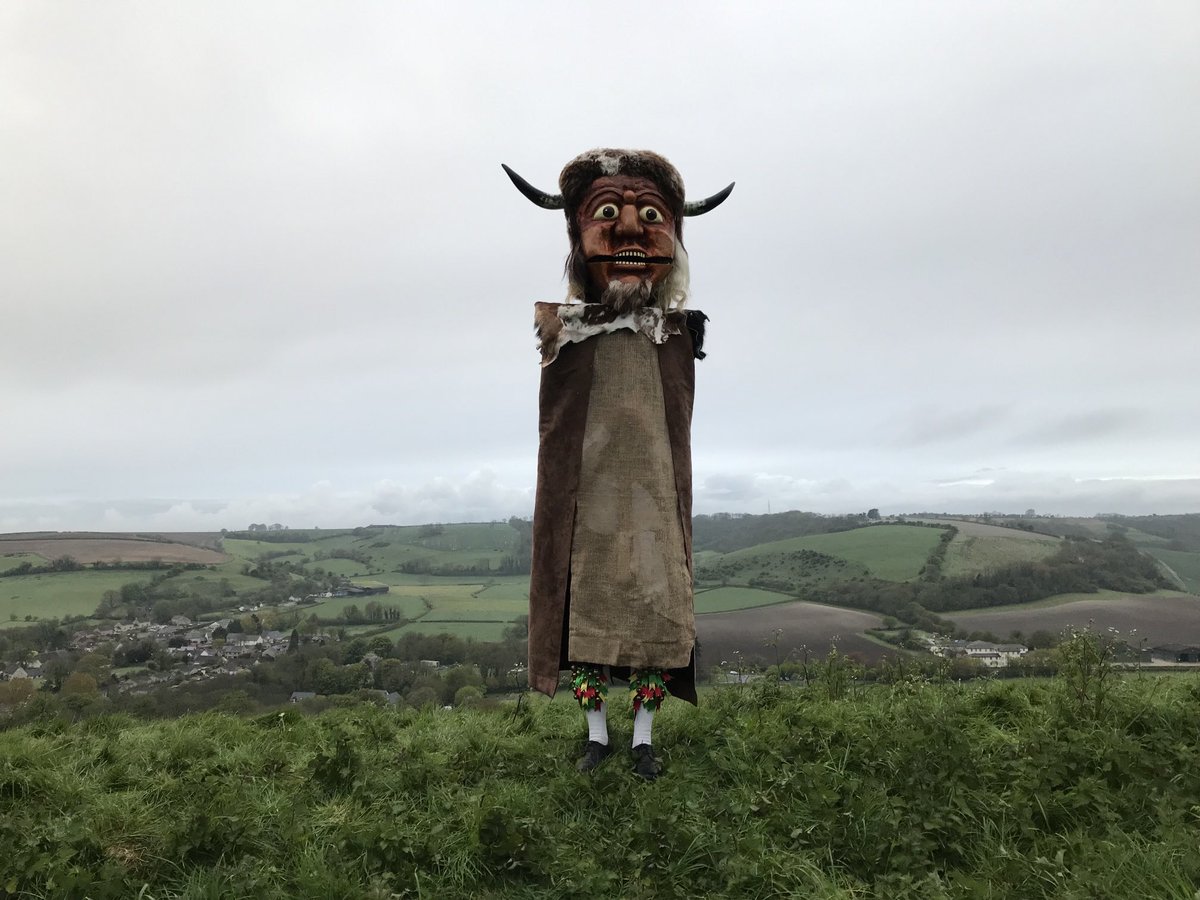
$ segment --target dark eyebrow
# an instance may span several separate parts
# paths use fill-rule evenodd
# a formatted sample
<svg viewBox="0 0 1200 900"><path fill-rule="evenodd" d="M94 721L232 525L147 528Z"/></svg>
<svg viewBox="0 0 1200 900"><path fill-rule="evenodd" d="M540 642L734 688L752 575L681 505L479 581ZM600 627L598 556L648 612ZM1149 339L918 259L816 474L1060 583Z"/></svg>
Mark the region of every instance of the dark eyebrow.
<svg viewBox="0 0 1200 900"><path fill-rule="evenodd" d="M583 207L590 209L607 202L615 202L619 204L624 202L623 197L624 191L613 187L603 187L593 196L588 198ZM639 206L652 204L664 211L669 212L669 206L665 198L657 191L649 190L636 191L635 205Z"/></svg>

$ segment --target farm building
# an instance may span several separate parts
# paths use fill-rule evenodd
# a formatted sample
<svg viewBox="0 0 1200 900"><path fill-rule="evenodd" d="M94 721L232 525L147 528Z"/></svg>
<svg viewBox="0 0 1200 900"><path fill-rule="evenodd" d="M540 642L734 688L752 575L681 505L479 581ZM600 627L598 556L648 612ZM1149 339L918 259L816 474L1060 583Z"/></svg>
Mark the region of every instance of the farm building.
<svg viewBox="0 0 1200 900"><path fill-rule="evenodd" d="M954 640L934 644L931 648L932 652L948 658L964 657L975 660L986 667L993 668L1002 668L1011 660L1019 658L1026 653L1028 648L1019 644L1000 644L984 641L974 641Z"/></svg>
<svg viewBox="0 0 1200 900"><path fill-rule="evenodd" d="M380 595L389 593L390 587L385 584L374 583L369 585L348 584L339 590L338 595L354 597Z"/></svg>
<svg viewBox="0 0 1200 900"><path fill-rule="evenodd" d="M1149 653L1152 661L1166 663L1200 663L1200 646L1169 643L1150 648Z"/></svg>
<svg viewBox="0 0 1200 900"><path fill-rule="evenodd" d="M0 668L0 672L3 676L3 680L11 680L13 681L25 679L34 680L40 680L42 676L39 668L35 667L30 664L26 666L19 664L15 664L6 668Z"/></svg>

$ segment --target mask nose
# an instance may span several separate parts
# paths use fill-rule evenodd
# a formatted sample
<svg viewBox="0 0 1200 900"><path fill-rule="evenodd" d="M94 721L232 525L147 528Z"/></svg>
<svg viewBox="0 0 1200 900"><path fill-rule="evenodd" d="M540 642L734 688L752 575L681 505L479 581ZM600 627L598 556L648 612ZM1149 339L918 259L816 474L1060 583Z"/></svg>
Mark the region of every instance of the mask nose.
<svg viewBox="0 0 1200 900"><path fill-rule="evenodd" d="M614 231L618 236L635 236L640 234L643 230L638 215L636 207L631 204L623 205Z"/></svg>
<svg viewBox="0 0 1200 900"><path fill-rule="evenodd" d="M623 198L617 222L614 231L615 235L628 237L640 235L643 230L636 205L636 195L631 192L626 192Z"/></svg>

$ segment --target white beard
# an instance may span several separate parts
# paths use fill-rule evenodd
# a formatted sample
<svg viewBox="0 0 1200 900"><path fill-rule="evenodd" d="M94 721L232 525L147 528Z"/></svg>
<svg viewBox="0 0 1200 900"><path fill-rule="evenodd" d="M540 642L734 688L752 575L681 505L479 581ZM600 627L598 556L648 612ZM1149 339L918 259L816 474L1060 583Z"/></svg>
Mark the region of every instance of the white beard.
<svg viewBox="0 0 1200 900"><path fill-rule="evenodd" d="M649 278L643 278L636 283L630 284L615 280L609 282L600 299L601 304L609 306L619 313L627 313L648 305L655 293L655 286Z"/></svg>

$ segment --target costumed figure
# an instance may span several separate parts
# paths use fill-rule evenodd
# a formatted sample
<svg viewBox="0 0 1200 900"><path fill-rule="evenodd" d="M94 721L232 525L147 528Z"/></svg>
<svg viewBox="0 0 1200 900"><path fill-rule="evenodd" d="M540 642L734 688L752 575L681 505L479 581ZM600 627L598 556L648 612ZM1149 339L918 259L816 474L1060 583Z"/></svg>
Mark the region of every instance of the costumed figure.
<svg viewBox="0 0 1200 900"><path fill-rule="evenodd" d="M565 210L570 241L568 303L535 303L535 324L541 355L538 470L533 529L528 678L532 687L553 697L562 670L571 670L573 692L586 716L589 737L576 768L588 772L611 753L607 724L609 678L628 680L634 713L632 752L635 773L650 781L661 771L650 742L653 715L668 694L696 703L691 525L692 485L690 441L695 359L703 357L704 313L684 309L689 289L687 255L682 242L682 219L714 209L730 194L733 184L704 201L687 203L680 174L665 158L648 151L596 149L577 156L561 171L558 195L541 192L504 165L505 171L525 196L543 208Z"/></svg>

